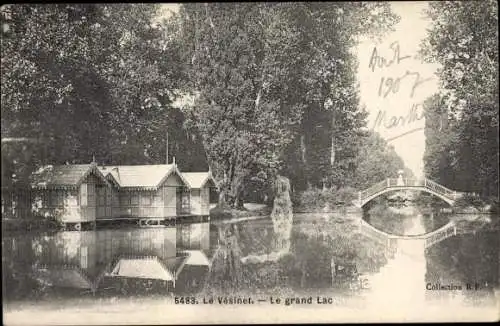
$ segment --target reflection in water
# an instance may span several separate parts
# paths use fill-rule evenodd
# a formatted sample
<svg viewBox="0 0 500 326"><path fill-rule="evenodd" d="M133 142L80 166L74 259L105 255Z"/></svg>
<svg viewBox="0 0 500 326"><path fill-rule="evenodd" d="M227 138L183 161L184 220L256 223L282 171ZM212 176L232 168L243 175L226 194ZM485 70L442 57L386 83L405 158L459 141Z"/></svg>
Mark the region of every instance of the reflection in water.
<svg viewBox="0 0 500 326"><path fill-rule="evenodd" d="M378 273L369 278L370 288L367 298L370 304L383 306L390 305L391 309L400 313L409 313L413 310L417 310L421 308L425 298L425 279L426 265L424 244L423 240L409 240L399 240L397 247L399 248L393 259L388 262ZM405 233L405 235L412 235L425 233L421 220L421 215L417 215L413 219L411 226Z"/></svg>
<svg viewBox="0 0 500 326"><path fill-rule="evenodd" d="M209 251L209 223L199 223L173 227L101 230L76 232L66 231L51 234L4 237L2 241L4 264L10 274L17 276L22 273L44 285L94 290L109 286L109 278L124 279L142 279L170 281L171 286L175 286L175 282L182 272L189 275L191 266L202 266L206 269L209 263L205 256ZM17 292L14 288L11 292Z"/></svg>
<svg viewBox="0 0 500 326"><path fill-rule="evenodd" d="M127 295L138 295L138 288L145 291L160 290L182 292L199 291L207 276L211 258L222 243L221 236L226 228L223 224L211 223L197 223L172 227L105 230L74 232L60 232L52 234L6 237L2 239L3 249L4 280L8 291L29 294L34 287L28 280L34 279L46 285L56 285L94 291L98 293L112 289ZM403 317L405 313L416 313L429 305L429 300L447 298L447 304L462 305L472 291L433 291L425 289L429 283L454 284L481 283L485 290L477 295L491 298L494 288L498 288L498 260L499 240L498 231L487 232L479 231L475 234L453 236L426 250L422 241L413 239L399 240L397 253L378 272L368 276L370 290L359 290L361 294L366 294L366 302L371 306L400 312ZM313 282L327 288L331 282L331 257L322 257L317 251L327 245L321 237L317 239L306 231L315 229L311 216L294 216L296 237L292 238L292 246L306 259L289 266L281 262L288 270L298 272L288 277L288 287L293 290L293 279L299 288L303 286L306 267L314 265L318 280ZM270 220L260 221L235 222L235 229L243 256L269 254L272 249L273 228ZM414 215L406 226L405 235L428 233L428 216ZM258 266L250 264L242 267L244 273ZM344 294L335 289L320 288L340 296ZM442 222L437 215L431 224L439 226ZM326 228L323 222L322 233L334 232ZM341 227L332 222L328 225L335 229ZM258 292L258 285L254 285L251 289ZM348 226L345 220L340 219L344 227ZM355 266L364 274L362 266ZM307 239L316 241L313 246ZM268 273L275 271L269 267Z"/></svg>
<svg viewBox="0 0 500 326"><path fill-rule="evenodd" d="M451 237L433 246L426 250L424 240L416 239L398 239L398 250L393 259L377 273L369 277L370 289L366 298L370 306L386 309L387 305L391 306L391 311L397 311L403 315L417 316L431 306L446 307L446 309L463 309L468 303L468 298L482 299L482 304L494 304L493 289L499 287L498 256L498 231L489 232L479 230L476 235L464 234ZM404 235L417 235L429 232L424 226L424 216L418 214L413 217L411 225L406 231ZM481 284L482 289L475 289L473 284ZM497 241L492 241L491 236L495 237ZM449 216L445 218L449 221Z"/></svg>

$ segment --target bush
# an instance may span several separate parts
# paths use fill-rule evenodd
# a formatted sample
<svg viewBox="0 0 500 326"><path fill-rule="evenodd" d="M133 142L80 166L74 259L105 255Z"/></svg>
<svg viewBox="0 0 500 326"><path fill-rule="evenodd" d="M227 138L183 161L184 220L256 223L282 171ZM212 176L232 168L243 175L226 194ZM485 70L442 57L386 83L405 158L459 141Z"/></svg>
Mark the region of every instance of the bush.
<svg viewBox="0 0 500 326"><path fill-rule="evenodd" d="M338 206L350 206L352 201L356 199L357 193L353 188L345 187L337 190L329 189L322 190L315 188L306 190L300 193L294 193L292 196L292 202L296 208L306 211L316 211L321 210L327 205L331 208Z"/></svg>
<svg viewBox="0 0 500 326"><path fill-rule="evenodd" d="M478 196L471 194L464 194L464 195L456 200L454 204L454 207L459 208L464 208L472 206L473 207L478 209L482 209L482 208L486 203Z"/></svg>

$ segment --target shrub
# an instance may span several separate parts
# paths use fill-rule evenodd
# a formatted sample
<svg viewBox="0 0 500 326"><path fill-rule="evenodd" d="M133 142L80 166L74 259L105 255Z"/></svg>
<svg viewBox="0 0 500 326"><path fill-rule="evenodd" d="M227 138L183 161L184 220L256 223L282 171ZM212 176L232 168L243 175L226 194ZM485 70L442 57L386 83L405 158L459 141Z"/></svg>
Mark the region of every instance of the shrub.
<svg viewBox="0 0 500 326"><path fill-rule="evenodd" d="M324 190L315 188L306 190L297 194L293 194L292 201L295 207L305 211L313 211L322 210L327 204L332 208L336 206L342 206L344 205L349 206L352 201L356 198L356 191L352 188L346 187L335 190L331 189L326 189Z"/></svg>
<svg viewBox="0 0 500 326"><path fill-rule="evenodd" d="M465 208L471 206L480 209L485 205L485 202L478 196L471 194L464 194L464 195L456 200L454 204L454 207L459 208Z"/></svg>

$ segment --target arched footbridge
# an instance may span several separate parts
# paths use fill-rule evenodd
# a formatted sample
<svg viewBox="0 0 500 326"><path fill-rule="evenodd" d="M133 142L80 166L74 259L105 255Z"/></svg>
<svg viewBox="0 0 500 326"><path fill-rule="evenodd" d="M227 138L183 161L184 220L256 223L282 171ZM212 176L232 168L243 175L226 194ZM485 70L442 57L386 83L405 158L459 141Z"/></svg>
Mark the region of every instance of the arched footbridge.
<svg viewBox="0 0 500 326"><path fill-rule="evenodd" d="M420 242L423 246L426 249L450 237L460 234L475 232L475 230L460 228L452 221L451 221L437 230L427 233L419 235L395 235L384 232L372 226L364 220L360 219L359 229L362 234L379 242L389 248L395 249L399 247L399 242L404 241L409 241Z"/></svg>
<svg viewBox="0 0 500 326"><path fill-rule="evenodd" d="M452 206L456 200L465 194L465 193L452 190L445 187L431 180L425 178L421 179L408 179L399 177L401 178L389 178L374 185L358 193L358 199L353 203L358 207L362 207L371 200L385 193L393 191L410 190L423 191L435 195Z"/></svg>

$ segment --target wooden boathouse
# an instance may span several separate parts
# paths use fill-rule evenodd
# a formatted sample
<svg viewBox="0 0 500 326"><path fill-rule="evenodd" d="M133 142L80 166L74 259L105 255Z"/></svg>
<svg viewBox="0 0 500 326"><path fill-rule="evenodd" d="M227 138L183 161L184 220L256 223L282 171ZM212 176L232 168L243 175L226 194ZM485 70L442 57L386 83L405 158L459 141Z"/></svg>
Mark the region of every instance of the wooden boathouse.
<svg viewBox="0 0 500 326"><path fill-rule="evenodd" d="M8 202L10 207L4 207L6 202L2 199L2 211L9 210L14 217L25 217L28 213L57 219L66 225L77 230L97 225L114 224L122 222L135 223L144 226L174 225L178 220L200 222L209 220L210 200L216 198L214 194L216 185L210 171L181 173L175 163L156 165L134 165L100 166L93 162L89 164L51 165L42 167L32 174L31 189L14 192Z"/></svg>

